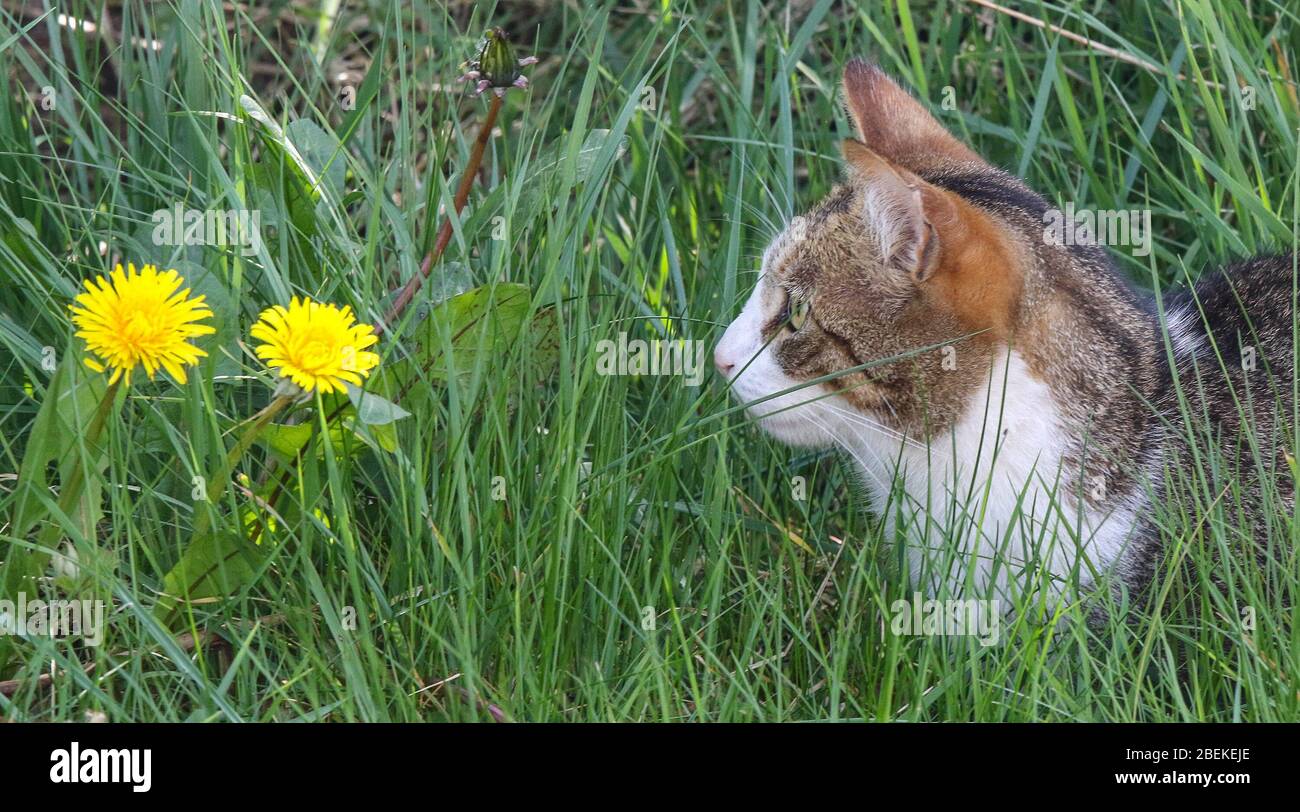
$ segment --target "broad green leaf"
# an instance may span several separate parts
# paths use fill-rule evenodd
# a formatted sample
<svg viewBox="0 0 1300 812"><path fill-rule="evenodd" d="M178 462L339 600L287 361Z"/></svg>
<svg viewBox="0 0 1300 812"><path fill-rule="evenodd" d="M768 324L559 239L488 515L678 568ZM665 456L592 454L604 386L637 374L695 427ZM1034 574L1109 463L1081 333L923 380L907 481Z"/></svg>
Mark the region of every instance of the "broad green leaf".
<svg viewBox="0 0 1300 812"><path fill-rule="evenodd" d="M347 393L355 409L356 417L361 423L372 426L389 424L410 415L410 413L396 404L372 392L368 392L350 384L346 384Z"/></svg>
<svg viewBox="0 0 1300 812"><path fill-rule="evenodd" d="M491 366L514 343L529 306L530 293L526 285L502 284L494 286L481 286L452 297L435 305L421 304L416 311L417 323L410 329L406 340L410 348L407 357L384 364L372 378L371 388L390 400L402 403L404 408L427 415L433 412L428 406L429 384L447 381L449 360L461 376L471 375L476 367Z"/></svg>
<svg viewBox="0 0 1300 812"><path fill-rule="evenodd" d="M164 578L163 590L155 609L155 615L164 622L174 621L174 610L183 603L231 596L250 584L260 571L271 548L271 543L254 544L239 534L226 531L214 531L196 537L192 540L180 559Z"/></svg>
<svg viewBox="0 0 1300 812"><path fill-rule="evenodd" d="M368 425L358 418L353 407L348 407L330 422L330 438L332 447L339 453L346 449L353 455L368 447L381 449L391 453L397 449L396 435L392 422L401 418L395 417L387 422ZM301 455L314 436L314 424L309 422L292 425L269 424L258 437L258 441L270 449L283 460L291 463ZM314 449L314 457L319 460L324 454L324 444L316 443ZM388 403L392 408L401 412L403 417L409 414L394 404ZM353 436L345 443L345 432Z"/></svg>
<svg viewBox="0 0 1300 812"><path fill-rule="evenodd" d="M284 128L266 113L259 103L247 95L242 95L239 100L240 106L248 117L260 125L256 130L263 138L263 142L278 148L289 160L290 166L301 176L314 201L320 199L323 187L322 181L298 147L289 137Z"/></svg>
<svg viewBox="0 0 1300 812"><path fill-rule="evenodd" d="M499 368L502 360L517 350L529 369L526 375L512 378L518 383L543 380L551 375L558 360L559 322L554 308L543 308L530 316L531 294L526 285L508 283L474 288L432 306L421 305L416 315L418 322L408 333L408 342L412 347L405 358L387 363L374 376L370 387L408 411L432 416L434 409L427 408L431 384L445 383L452 367L461 379ZM521 340L529 344L525 347L517 346Z"/></svg>
<svg viewBox="0 0 1300 812"><path fill-rule="evenodd" d="M547 307L536 312L529 323L525 339L528 343L527 351L531 377L536 383L549 379L558 365L560 356L560 326L558 312L555 307Z"/></svg>
<svg viewBox="0 0 1300 812"><path fill-rule="evenodd" d="M263 443L281 457L287 460L294 460L311 439L313 432L313 427L311 423L300 423L293 425L271 424L265 427L258 437L258 441Z"/></svg>
<svg viewBox="0 0 1300 812"><path fill-rule="evenodd" d="M522 190L514 210L530 220L545 208L553 208L568 199L570 189L557 187L557 183L562 177L567 156L564 143L558 143L543 150L530 164L529 173L523 182ZM609 129L592 129L577 152L574 167L574 184L583 183L589 178L600 156L612 137ZM621 157L626 149L625 142L620 141L615 148L615 158Z"/></svg>
<svg viewBox="0 0 1300 812"><path fill-rule="evenodd" d="M66 480L75 466L84 463L79 454L70 453L90 422L106 391L106 380L102 374L83 373L79 357L70 356L58 365L29 434L29 439L20 468L9 532L12 536L23 537L40 521L48 516L51 499L47 470L50 463L58 461L61 476Z"/></svg>
<svg viewBox="0 0 1300 812"><path fill-rule="evenodd" d="M339 225L339 205L344 196L346 173L346 157L339 140L308 119L296 119L281 127L253 98L240 96L240 105L247 117L256 123L255 130L268 148L266 156L252 167L251 173L258 188L271 195L277 188L282 191L290 220L301 233L308 235L320 232L319 223L333 221ZM343 239L343 230L327 229L323 233L336 243Z"/></svg>
<svg viewBox="0 0 1300 812"><path fill-rule="evenodd" d="M47 472L50 465L57 462L62 484L67 482L77 468L87 466L76 479L82 483L70 516L84 537L91 538L102 514L101 496L97 473L107 464L102 452L89 462L76 452L76 442L91 422L107 388L104 376L99 374L83 374L79 358L69 355L55 370L29 434L13 497L8 533L11 537L23 539L42 521L48 517L57 497L51 493ZM36 592L34 581L44 575L49 561L49 553L64 536L52 524L48 531L38 534L38 550L21 547L11 542L0 551L0 598L13 600L19 591ZM0 671L4 670L14 647L0 639Z"/></svg>

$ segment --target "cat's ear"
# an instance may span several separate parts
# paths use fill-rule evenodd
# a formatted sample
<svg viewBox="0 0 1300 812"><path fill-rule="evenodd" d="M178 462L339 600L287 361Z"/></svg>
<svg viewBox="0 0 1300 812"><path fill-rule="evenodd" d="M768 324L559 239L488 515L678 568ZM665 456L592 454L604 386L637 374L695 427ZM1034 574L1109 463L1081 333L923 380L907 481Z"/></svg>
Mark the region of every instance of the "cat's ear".
<svg viewBox="0 0 1300 812"><path fill-rule="evenodd" d="M953 136L909 93L892 80L874 64L855 58L844 67L842 83L844 100L859 137L871 150L895 164L916 172L924 172L927 168L958 162L981 161L980 157Z"/></svg>
<svg viewBox="0 0 1300 812"><path fill-rule="evenodd" d="M864 198L863 215L869 227L877 237L886 263L908 273L919 283L929 279L939 267L942 249L941 233L951 232L957 216L952 203L945 194L904 168L895 165L856 140L844 140L842 152L850 171L862 186Z"/></svg>

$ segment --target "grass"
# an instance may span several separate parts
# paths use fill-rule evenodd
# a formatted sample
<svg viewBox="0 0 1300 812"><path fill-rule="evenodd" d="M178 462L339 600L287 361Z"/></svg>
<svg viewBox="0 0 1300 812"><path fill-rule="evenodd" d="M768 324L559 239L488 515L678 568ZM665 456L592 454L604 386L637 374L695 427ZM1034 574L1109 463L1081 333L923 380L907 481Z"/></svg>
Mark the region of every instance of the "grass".
<svg viewBox="0 0 1300 812"><path fill-rule="evenodd" d="M13 1L0 16L0 71L11 78L0 104L0 547L6 566L45 537L77 550L82 592L111 601L104 644L11 636L0 717L73 721L97 711L114 720L883 720L1274 721L1300 717L1300 637L1281 595L1297 586L1295 522L1280 506L1269 525L1281 551L1262 567L1242 558L1227 475L1209 455L1160 514L1174 551L1155 606L1096 635L1073 606L1059 624L1016 623L988 648L973 639L892 635L888 606L910 592L845 459L780 448L744 422L716 380L598 375L597 342L618 335L715 341L752 285L765 241L838 178L837 143L850 129L834 98L839 68L852 55L871 54L992 163L1017 171L1050 198L1096 209L1150 209L1157 232L1150 257L1119 249L1119 265L1141 286L1171 290L1226 257L1293 246L1297 213L1297 11L1287 2L1006 3L1103 46L1097 49L971 2L798 3L688 2L490 4L425 2L291 3L71 2L57 12L98 23L90 32ZM212 506L191 495L234 443L234 429L270 401L269 378L240 341L261 309L299 294L348 305L372 322L419 265L451 200L487 104L453 81L486 25L507 27L522 54L537 53L530 92L508 94L478 185L418 305L381 345L388 365L420 344L444 348L453 336L430 297L478 286L525 285L528 317L557 319L552 343L526 340L453 356L457 370L418 377L401 404L411 415L361 435L393 446L361 449L350 432L329 441L349 447L284 464L260 444L239 460L249 483L291 482L250 574L224 599L195 602L166 625L155 615L160 591L206 510L231 533L250 503L232 487ZM120 259L176 266L213 303L221 328L188 385L134 384L95 441L86 405L74 397L66 432L32 432L57 364L89 392L65 309L79 284ZM154 245L150 213L179 204L192 209L257 209L262 215L263 250ZM34 442L54 444L39 523L16 533L22 459ZM294 164L247 115L246 94L285 128L327 190L321 203L306 198ZM59 485L77 468L88 474L87 496L58 510ZM1256 607L1253 631L1237 620L1243 604Z"/></svg>

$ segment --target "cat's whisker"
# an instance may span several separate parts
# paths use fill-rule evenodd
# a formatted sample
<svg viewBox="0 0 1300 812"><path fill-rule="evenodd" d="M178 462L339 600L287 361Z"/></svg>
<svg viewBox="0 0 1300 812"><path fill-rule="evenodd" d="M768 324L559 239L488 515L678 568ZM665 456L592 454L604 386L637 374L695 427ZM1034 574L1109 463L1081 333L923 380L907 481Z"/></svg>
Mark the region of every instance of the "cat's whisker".
<svg viewBox="0 0 1300 812"><path fill-rule="evenodd" d="M825 405L838 415L850 421L873 429L893 439L917 449L925 449L922 444L904 433L876 421L862 414L837 405L827 401Z"/></svg>
<svg viewBox="0 0 1300 812"><path fill-rule="evenodd" d="M897 412L887 396L881 395L881 400L889 410L892 416L897 420L900 419Z"/></svg>
<svg viewBox="0 0 1300 812"><path fill-rule="evenodd" d="M838 441L833 432L827 425L810 412L807 416L814 424L818 425L837 446L845 451L855 460L859 471L872 479L875 485L883 491L887 489L879 475L875 473L874 466L870 465L863 459L858 450L854 445Z"/></svg>

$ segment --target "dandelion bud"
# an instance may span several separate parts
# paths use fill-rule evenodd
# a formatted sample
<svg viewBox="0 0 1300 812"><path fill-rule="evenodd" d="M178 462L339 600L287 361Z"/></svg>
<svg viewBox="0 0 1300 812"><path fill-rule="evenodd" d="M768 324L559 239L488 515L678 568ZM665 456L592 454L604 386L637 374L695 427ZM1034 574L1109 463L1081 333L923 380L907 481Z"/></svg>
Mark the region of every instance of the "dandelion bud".
<svg viewBox="0 0 1300 812"><path fill-rule="evenodd" d="M532 56L517 60L504 30L500 28L493 28L485 31L478 45L475 57L467 63L468 70L463 78L477 82L477 93L491 88L501 97L510 87L523 88L527 86L527 79L519 72L521 67L535 63L537 59Z"/></svg>

